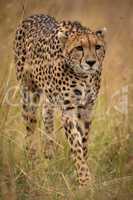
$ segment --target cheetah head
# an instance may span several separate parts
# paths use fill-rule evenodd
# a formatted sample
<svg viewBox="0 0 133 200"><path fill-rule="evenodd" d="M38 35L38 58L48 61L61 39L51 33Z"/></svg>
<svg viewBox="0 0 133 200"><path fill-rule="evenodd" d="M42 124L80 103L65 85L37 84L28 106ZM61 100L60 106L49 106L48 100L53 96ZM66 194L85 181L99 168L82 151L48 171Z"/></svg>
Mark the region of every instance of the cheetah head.
<svg viewBox="0 0 133 200"><path fill-rule="evenodd" d="M89 29L86 28L81 26L80 23L76 22L72 23L68 21L68 24L63 25L61 31L59 31L58 35L63 45L63 54L69 67L70 67L77 73L88 73L92 71L98 70L101 66L104 58L105 52L104 30L99 30L94 32Z"/></svg>

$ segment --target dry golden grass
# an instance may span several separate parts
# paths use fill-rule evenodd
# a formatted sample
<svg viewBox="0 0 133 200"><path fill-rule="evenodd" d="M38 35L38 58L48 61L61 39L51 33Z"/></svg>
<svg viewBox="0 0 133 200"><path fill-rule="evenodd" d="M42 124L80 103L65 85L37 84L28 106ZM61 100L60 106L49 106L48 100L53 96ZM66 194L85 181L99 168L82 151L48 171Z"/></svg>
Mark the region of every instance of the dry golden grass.
<svg viewBox="0 0 133 200"><path fill-rule="evenodd" d="M132 98L131 92L133 79L132 76L133 72L132 68L133 62L132 56L133 48L131 44L133 41L133 16L132 12L133 6L133 2L129 0L117 0L112 2L111 0L72 0L74 1L66 0L35 0L24 1L18 0L0 0L0 7L1 8L0 17L0 109L0 199L5 200L85 200L133 200L133 141L132 134L133 130L132 121L132 99L128 101L129 93ZM19 92L14 89L17 84L15 76L15 71L13 63L12 44L16 27L23 17L36 13L44 13L55 16L58 19L65 19L78 20L84 24L94 29L97 27L107 27L107 52L104 64L102 85L95 110L94 120L91 131L89 149L89 158L88 162L91 168L91 172L95 176L96 182L91 185L87 190L79 191L75 178L73 165L69 157L69 147L64 137L63 130L58 128L61 126L59 113L56 117L57 141L59 145L54 159L50 161L45 160L41 151L41 146L43 139L41 116L38 115L39 121L36 136L39 159L37 163L32 163L27 157L27 153L24 147L24 129L21 117L19 106L13 106L6 100L9 99L12 104L19 102Z"/></svg>

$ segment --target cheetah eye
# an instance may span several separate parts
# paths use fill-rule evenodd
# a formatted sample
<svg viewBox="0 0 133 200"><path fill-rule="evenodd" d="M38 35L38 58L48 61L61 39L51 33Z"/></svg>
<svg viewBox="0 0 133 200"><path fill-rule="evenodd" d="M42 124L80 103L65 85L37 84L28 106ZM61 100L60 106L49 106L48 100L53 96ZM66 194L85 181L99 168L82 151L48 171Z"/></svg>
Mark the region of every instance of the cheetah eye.
<svg viewBox="0 0 133 200"><path fill-rule="evenodd" d="M79 51L83 51L83 47L82 46L78 46L75 48Z"/></svg>
<svg viewBox="0 0 133 200"><path fill-rule="evenodd" d="M101 45L97 45L95 46L96 50L99 50L101 47Z"/></svg>

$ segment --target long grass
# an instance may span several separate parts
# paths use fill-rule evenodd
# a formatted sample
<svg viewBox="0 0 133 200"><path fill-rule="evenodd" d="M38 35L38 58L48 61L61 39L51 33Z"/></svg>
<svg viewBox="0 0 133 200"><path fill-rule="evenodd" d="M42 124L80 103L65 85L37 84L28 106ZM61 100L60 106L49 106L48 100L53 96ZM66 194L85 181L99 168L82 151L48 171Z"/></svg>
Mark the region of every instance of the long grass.
<svg viewBox="0 0 133 200"><path fill-rule="evenodd" d="M0 152L0 200L133 200L133 153L132 122L127 113L132 113L132 109L131 105L128 101L129 90L126 89L132 84L132 77L129 83L125 73L131 62L124 57L125 53L122 49L121 41L127 45L129 38L121 32L122 27L118 20L117 34L115 34L115 17L119 17L119 13L114 14L111 10L111 2L106 3L102 0L102 4L98 6L98 1L83 1L78 1L80 6L75 9L74 12L69 10L71 1L34 1L14 1L12 3L9 1L5 2L1 1L1 14L0 23L3 31L0 33L1 43L1 61L0 68L1 72L0 77ZM54 159L49 161L44 158L43 151L43 142L45 139L45 135L41 118L41 108L38 113L38 123L35 138L38 149L38 160L34 162L28 159L25 147L25 142L24 135L25 131L20 112L20 106L15 106L20 100L19 90L16 89L17 84L15 76L15 70L12 61L12 41L14 36L14 32L17 24L21 19L23 15L28 15L36 12L41 12L56 15L58 19L67 18L80 20L85 24L89 24L93 26L107 25L111 22L113 24L108 27L113 30L107 37L107 41L111 43L108 48L105 63L106 68L104 68L101 88L97 103L95 107L94 117L90 135L88 147L89 151L88 164L90 167L92 175L95 177L95 182L90 183L89 187L84 190L79 190L73 164L70 158L70 153L69 146L66 140L60 121L60 113L57 113L55 126L57 150ZM119 8L121 15L128 12L129 6L127 1L124 5ZM88 11L90 5L91 6L90 15L88 20ZM112 10L120 4L116 2ZM84 15L82 15L80 8L84 9ZM75 0L71 9L74 9ZM110 18L109 12L114 18ZM94 17L93 12L98 16ZM109 36L113 39L108 40Z"/></svg>

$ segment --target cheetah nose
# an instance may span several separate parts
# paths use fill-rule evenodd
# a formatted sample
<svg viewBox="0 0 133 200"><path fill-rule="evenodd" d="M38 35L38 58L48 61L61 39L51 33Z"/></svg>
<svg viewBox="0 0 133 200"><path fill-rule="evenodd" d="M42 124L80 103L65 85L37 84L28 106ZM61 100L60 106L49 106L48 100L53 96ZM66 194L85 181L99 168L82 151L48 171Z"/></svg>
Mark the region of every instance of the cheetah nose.
<svg viewBox="0 0 133 200"><path fill-rule="evenodd" d="M95 60L86 60L86 63L92 67L96 62Z"/></svg>

